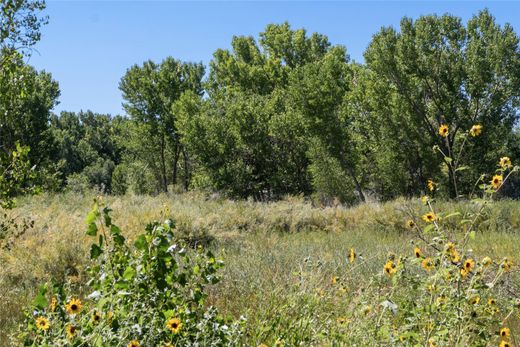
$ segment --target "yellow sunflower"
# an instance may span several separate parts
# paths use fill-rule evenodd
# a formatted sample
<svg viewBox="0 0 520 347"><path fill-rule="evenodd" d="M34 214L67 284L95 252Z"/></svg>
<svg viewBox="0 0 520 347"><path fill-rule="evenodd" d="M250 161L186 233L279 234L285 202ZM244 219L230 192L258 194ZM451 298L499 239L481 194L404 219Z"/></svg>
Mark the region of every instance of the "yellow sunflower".
<svg viewBox="0 0 520 347"><path fill-rule="evenodd" d="M406 222L406 226L410 229L413 229L415 226L416 225L414 221L413 220L409 220Z"/></svg>
<svg viewBox="0 0 520 347"><path fill-rule="evenodd" d="M50 327L50 323L48 318L40 316L35 319L36 326L39 330L43 330L45 331L49 329Z"/></svg>
<svg viewBox="0 0 520 347"><path fill-rule="evenodd" d="M432 338L431 337L428 341L428 347L436 347L437 345L434 339Z"/></svg>
<svg viewBox="0 0 520 347"><path fill-rule="evenodd" d="M501 187L503 180L503 176L501 175L494 175L491 181L491 185L492 185L494 189L499 189Z"/></svg>
<svg viewBox="0 0 520 347"><path fill-rule="evenodd" d="M512 345L508 342L504 340L502 340L499 345L499 347L512 347Z"/></svg>
<svg viewBox="0 0 520 347"><path fill-rule="evenodd" d="M172 318L168 320L166 324L167 328L176 334L181 330L182 324L179 318Z"/></svg>
<svg viewBox="0 0 520 347"><path fill-rule="evenodd" d="M349 258L350 263L353 263L355 260L357 256L355 251L354 248L351 248L350 250L348 260Z"/></svg>
<svg viewBox="0 0 520 347"><path fill-rule="evenodd" d="M507 157L504 157L500 158L499 164L503 169L510 168L512 165L510 158L506 156Z"/></svg>
<svg viewBox="0 0 520 347"><path fill-rule="evenodd" d="M344 325L347 321L348 320L344 317L338 317L337 319L337 323L340 325Z"/></svg>
<svg viewBox="0 0 520 347"><path fill-rule="evenodd" d="M502 327L504 328L501 328L499 333L501 338L504 339L506 339L510 337L510 329L506 327Z"/></svg>
<svg viewBox="0 0 520 347"><path fill-rule="evenodd" d="M420 248L419 247L415 247L414 249L414 253L417 259L418 258L422 258L423 256L423 254Z"/></svg>
<svg viewBox="0 0 520 347"><path fill-rule="evenodd" d="M397 272L396 266L393 261L390 260L386 262L384 266L384 270L385 274L386 274L391 277L392 276Z"/></svg>
<svg viewBox="0 0 520 347"><path fill-rule="evenodd" d="M140 347L140 345L139 341L135 340L132 340L128 343L127 347Z"/></svg>
<svg viewBox="0 0 520 347"><path fill-rule="evenodd" d="M469 302L471 305L475 305L480 303L480 297L478 296L474 296L470 298Z"/></svg>
<svg viewBox="0 0 520 347"><path fill-rule="evenodd" d="M430 198L426 195L421 197L421 202L425 205L428 203L429 199Z"/></svg>
<svg viewBox="0 0 520 347"><path fill-rule="evenodd" d="M433 261L430 257L423 259L422 263L421 261L421 266L427 271L431 271L434 267Z"/></svg>
<svg viewBox="0 0 520 347"><path fill-rule="evenodd" d="M434 213L432 212L428 212L422 216L422 219L427 222L430 223L436 220L436 217Z"/></svg>
<svg viewBox="0 0 520 347"><path fill-rule="evenodd" d="M337 283L338 277L336 276L332 276L331 280L331 284L333 284L333 285Z"/></svg>
<svg viewBox="0 0 520 347"><path fill-rule="evenodd" d="M506 272L510 271L513 264L512 265L512 261L507 258L504 258L503 262L502 262L501 266L504 270Z"/></svg>
<svg viewBox="0 0 520 347"><path fill-rule="evenodd" d="M469 258L470 259L466 259L463 266L464 266L464 268L468 273L472 271L475 265L475 263L473 259Z"/></svg>
<svg viewBox="0 0 520 347"><path fill-rule="evenodd" d="M472 137L475 137L480 135L482 131L482 125L478 124L472 126L469 132Z"/></svg>
<svg viewBox="0 0 520 347"><path fill-rule="evenodd" d="M446 138L447 137L449 132L449 128L448 125L444 124L442 124L439 128L439 133L442 137Z"/></svg>
<svg viewBox="0 0 520 347"><path fill-rule="evenodd" d="M487 267L491 265L492 263L492 259L489 257L487 256L482 259L482 265L485 267Z"/></svg>
<svg viewBox="0 0 520 347"><path fill-rule="evenodd" d="M435 189L435 184L432 179L428 179L427 182L427 187L429 191L434 191ZM425 203L429 200L426 200L427 201L423 203ZM425 198L427 199L427 197Z"/></svg>
<svg viewBox="0 0 520 347"><path fill-rule="evenodd" d="M77 327L73 325L67 325L66 330L67 335L69 338L73 338L76 335L77 331Z"/></svg>
<svg viewBox="0 0 520 347"><path fill-rule="evenodd" d="M99 322L101 318L101 316L99 312L98 311L94 311L91 316L91 320L93 324L95 324L99 323Z"/></svg>
<svg viewBox="0 0 520 347"><path fill-rule="evenodd" d="M70 300L65 306L67 313L72 314L79 314L83 306L80 300L76 298L74 298Z"/></svg>
<svg viewBox="0 0 520 347"><path fill-rule="evenodd" d="M488 305L496 305L496 300L493 298L489 298L488 301Z"/></svg>

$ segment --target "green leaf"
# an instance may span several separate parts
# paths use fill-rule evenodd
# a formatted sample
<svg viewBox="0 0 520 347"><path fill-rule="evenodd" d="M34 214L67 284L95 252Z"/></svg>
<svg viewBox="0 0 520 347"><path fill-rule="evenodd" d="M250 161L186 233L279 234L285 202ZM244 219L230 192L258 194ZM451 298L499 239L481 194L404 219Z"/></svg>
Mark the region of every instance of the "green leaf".
<svg viewBox="0 0 520 347"><path fill-rule="evenodd" d="M86 234L90 236L96 236L97 234L97 225L93 222L89 224L87 229Z"/></svg>
<svg viewBox="0 0 520 347"><path fill-rule="evenodd" d="M47 291L47 286L46 284L40 286L38 295L35 298L33 302L33 305L37 308L41 310L48 306L48 302L45 295L46 295Z"/></svg>
<svg viewBox="0 0 520 347"><path fill-rule="evenodd" d="M434 228L434 224L430 224L428 225L423 229L423 233L427 234L428 233Z"/></svg>
<svg viewBox="0 0 520 347"><path fill-rule="evenodd" d="M131 280L135 277L136 273L136 270L130 266L128 266L125 270L123 274L123 276L126 280L130 281Z"/></svg>
<svg viewBox="0 0 520 347"><path fill-rule="evenodd" d="M447 163L451 163L452 162L452 158L448 157L444 157L444 159Z"/></svg>
<svg viewBox="0 0 520 347"><path fill-rule="evenodd" d="M138 249L141 250L145 250L147 247L147 243L146 239L144 235L140 235L134 242L134 246Z"/></svg>
<svg viewBox="0 0 520 347"><path fill-rule="evenodd" d="M92 243L90 251L90 255L91 259L95 259L99 257L103 252L101 248L97 245Z"/></svg>
<svg viewBox="0 0 520 347"><path fill-rule="evenodd" d="M458 167L455 171L456 172L465 170L469 169L469 166L460 166L462 167Z"/></svg>
<svg viewBox="0 0 520 347"><path fill-rule="evenodd" d="M473 231L471 231L469 235L470 239L474 240L476 237L476 233L474 229Z"/></svg>
<svg viewBox="0 0 520 347"><path fill-rule="evenodd" d="M114 234L113 237L114 242L118 245L123 245L125 241L125 239L122 235L118 234Z"/></svg>
<svg viewBox="0 0 520 347"><path fill-rule="evenodd" d="M443 217L443 219L447 219L453 217L461 215L461 213L459 212L454 212L452 213L451 213Z"/></svg>
<svg viewBox="0 0 520 347"><path fill-rule="evenodd" d="M120 228L115 225L111 225L110 230L111 233L114 234L120 234L121 232Z"/></svg>
<svg viewBox="0 0 520 347"><path fill-rule="evenodd" d="M93 208L88 214L85 221L87 225L95 222L99 214L97 206L97 204L95 204Z"/></svg>

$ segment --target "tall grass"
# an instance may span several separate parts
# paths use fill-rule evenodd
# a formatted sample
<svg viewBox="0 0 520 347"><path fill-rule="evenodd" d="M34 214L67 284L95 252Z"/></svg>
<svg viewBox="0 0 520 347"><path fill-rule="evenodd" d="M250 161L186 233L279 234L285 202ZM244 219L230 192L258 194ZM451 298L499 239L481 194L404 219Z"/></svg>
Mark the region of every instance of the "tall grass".
<svg viewBox="0 0 520 347"><path fill-rule="evenodd" d="M115 222L130 239L143 229L148 221L160 218L161 214L171 215L177 221L177 231L194 244L202 243L214 248L226 263L222 282L211 289L210 301L223 312L234 316L245 315L247 319L248 344L273 343L282 336L288 344L327 344L338 340L337 332L330 329L330 323L342 315L356 297L360 282L367 280L371 274L381 271L381 265L389 252L409 253L412 236L406 231L404 223L409 212L420 209L420 202L402 199L386 204L371 203L349 208L340 206L320 208L296 196L274 203L213 199L201 194L192 193L175 195L103 197L112 209ZM8 336L21 319L21 309L31 298L38 284L51 278L61 279L68 278L82 285L87 258L88 241L84 235L84 219L95 196L68 193L56 195L42 195L21 200L17 209L11 212L19 217L35 220L34 227L13 241L11 248L0 250L0 345L7 346L11 343ZM515 263L520 262L520 202L502 201L492 205L487 221L479 226L479 233L471 245L475 253L495 256L510 255ZM348 250L353 246L365 260L346 276ZM331 282L332 276L342 276L346 279L340 284L347 289L339 298ZM443 202L439 208L452 211L468 209L468 203Z"/></svg>

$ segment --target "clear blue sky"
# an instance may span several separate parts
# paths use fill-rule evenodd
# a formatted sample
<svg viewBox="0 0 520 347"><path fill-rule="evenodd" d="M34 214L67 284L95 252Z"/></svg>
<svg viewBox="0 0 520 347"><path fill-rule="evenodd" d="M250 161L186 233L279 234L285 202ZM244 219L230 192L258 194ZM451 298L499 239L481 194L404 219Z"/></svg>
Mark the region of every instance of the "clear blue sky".
<svg viewBox="0 0 520 347"><path fill-rule="evenodd" d="M159 61L168 56L185 61L201 61L207 64L216 48L229 48L232 35L258 35L268 23L280 23L287 20L295 28L305 27L309 32L318 32L327 35L332 43L345 45L352 59L362 63L364 51L372 36L383 26L397 26L404 15L414 18L424 14L443 14L447 12L459 16L465 21L483 8L488 8L500 24L508 22L520 33L520 1L389 1L283 2L234 2L115 1L48 1L46 13L50 18L50 22L43 30L42 41L36 45L37 52L30 58L30 64L52 73L54 79L59 82L61 91L60 104L55 108L55 112L89 110L101 113L123 114L121 94L118 88L119 81L129 66L150 59Z"/></svg>

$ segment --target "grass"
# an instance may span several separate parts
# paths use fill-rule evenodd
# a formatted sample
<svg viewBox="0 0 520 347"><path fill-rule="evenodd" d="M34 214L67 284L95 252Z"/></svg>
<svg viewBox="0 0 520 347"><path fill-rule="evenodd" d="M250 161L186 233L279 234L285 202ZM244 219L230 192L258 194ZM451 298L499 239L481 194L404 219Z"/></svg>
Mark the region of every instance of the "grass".
<svg viewBox="0 0 520 347"><path fill-rule="evenodd" d="M280 338L290 345L328 345L338 340L338 330L331 329L331 323L351 310L360 289L371 275L382 271L382 265L390 252L410 254L412 250L412 237L404 225L409 213L423 211L419 201L398 200L384 204L366 204L351 208L341 207L316 207L300 198L292 197L280 202L266 203L212 199L200 194L192 193L179 195L103 197L113 210L114 219L129 239L139 233L147 222L170 214L177 222L178 232L193 243L204 243L215 249L226 262L221 283L211 289L209 301L226 314L247 317L248 344L273 343ZM84 235L84 219L94 197L68 193L56 195L43 195L20 200L17 209L11 212L19 218L34 220L34 226L14 241L10 248L0 251L0 345L7 346L11 344L8 336L22 319L21 308L30 301L39 283L52 278L68 278L83 285L89 240ZM510 256L516 264L520 263L520 202L502 201L493 205L485 222L480 223L478 236L470 243L476 257L487 255L494 257ZM441 202L439 208L460 211L470 208L469 203ZM350 265L347 257L350 247L354 247L365 261ZM341 282L335 285L331 283L332 276L338 276ZM336 295L340 287L346 287L347 293Z"/></svg>

